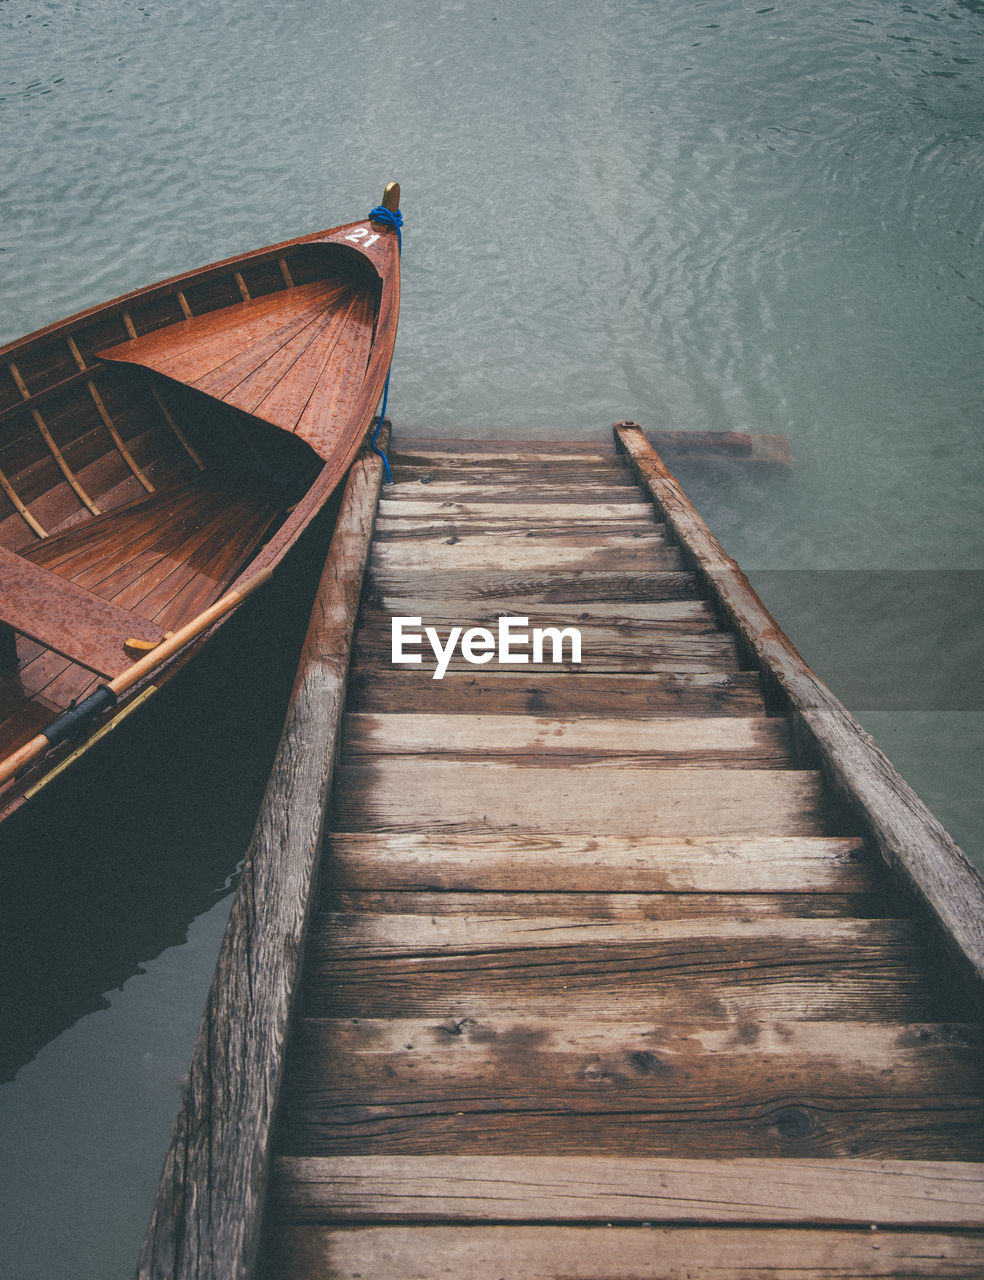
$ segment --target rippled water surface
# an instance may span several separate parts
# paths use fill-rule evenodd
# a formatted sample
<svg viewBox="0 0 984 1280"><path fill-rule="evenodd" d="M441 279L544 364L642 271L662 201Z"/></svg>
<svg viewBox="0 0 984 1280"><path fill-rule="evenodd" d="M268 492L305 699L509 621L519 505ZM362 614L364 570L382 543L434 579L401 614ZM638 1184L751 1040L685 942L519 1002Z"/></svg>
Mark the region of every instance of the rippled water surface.
<svg viewBox="0 0 984 1280"><path fill-rule="evenodd" d="M344 3L175 0L0 1L0 128L5 156L0 231L0 342L120 292L237 251L364 215L392 177L404 184L404 303L389 406L398 428L415 433L601 438L613 420L632 416L645 426L785 434L795 465L778 475L697 463L677 468L715 533L746 567L789 633L975 857L981 858L981 467L984 5L977 0L642 3ZM0 1129L8 1146L3 1245L19 1276L129 1274L177 1097L176 1066L149 1080L144 1056L184 1062L220 931L201 893L221 895L242 851L242 830L202 829L196 801L181 842L206 845L210 881L173 903L176 949L150 928L133 942L143 973L118 966L103 1008L47 1044L0 1091ZM123 844L145 845L138 804ZM71 867L61 863L50 893L71 893ZM140 1112L133 1138L107 1117ZM154 876L126 891L145 905Z"/></svg>

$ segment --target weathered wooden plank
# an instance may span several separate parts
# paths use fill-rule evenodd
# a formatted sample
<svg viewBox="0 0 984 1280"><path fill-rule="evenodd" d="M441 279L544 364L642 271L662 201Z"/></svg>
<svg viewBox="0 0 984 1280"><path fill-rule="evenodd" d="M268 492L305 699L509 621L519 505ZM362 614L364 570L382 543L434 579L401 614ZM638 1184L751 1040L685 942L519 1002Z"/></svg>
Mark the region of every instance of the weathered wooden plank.
<svg viewBox="0 0 984 1280"><path fill-rule="evenodd" d="M480 664L467 659L456 642L445 670L450 671L474 671L479 665L487 672L516 670L519 666L587 672L657 673L662 672L737 672L742 665L733 636L726 632L689 634L679 629L662 634L656 628L624 635L619 629L581 624L551 623L560 634L554 641L548 634L543 641L542 662L533 663L533 630L540 624L533 614L529 625L514 630L511 649L517 656L500 663L497 650L497 628L491 628L491 641L480 635L476 638L491 645L488 661ZM388 620L381 625L365 625L359 628L356 643L356 659L378 669L402 664L392 663L392 623ZM436 679L437 663L434 650L423 628L432 624L426 615L412 614L421 619L420 624L402 623L404 654L420 656L422 662L411 665L421 679ZM449 629L437 627L441 647L447 649ZM579 659L575 663L575 637L568 633L571 626L579 633Z"/></svg>
<svg viewBox="0 0 984 1280"><path fill-rule="evenodd" d="M699 598L696 576L687 571L633 570L620 571L536 572L520 573L460 569L440 572L405 569L378 571L370 575L368 589L370 604L389 596L441 600L471 600L496 602L506 598L521 598L548 603L569 603L583 607L590 601L655 601Z"/></svg>
<svg viewBox="0 0 984 1280"><path fill-rule="evenodd" d="M549 548L560 552L587 551L609 551L633 555L653 551L658 553L668 547L664 526L652 523L641 528L605 532L564 525L536 528L501 528L489 534L483 526L465 529L458 533L429 533L424 522L403 521L409 527L416 525L415 542L422 549L449 555L470 555L498 553L493 565L501 565L503 556L508 554L511 565L520 566L512 557L527 555L531 548ZM413 565L413 558L405 539L379 540L392 522L388 520L382 529L377 529L376 552L382 552L395 564L406 561Z"/></svg>
<svg viewBox="0 0 984 1280"><path fill-rule="evenodd" d="M387 758L372 763L340 767L334 825L341 830L411 831L415 829L485 831L500 825L558 834L603 832L624 835L822 835L827 823L818 774L808 771L704 769L677 768L661 769L616 768L600 770L574 764L563 770L524 765L432 762Z"/></svg>
<svg viewBox="0 0 984 1280"><path fill-rule="evenodd" d="M457 463L449 460L404 462L391 463L391 473L394 483L407 482L474 483L519 486L570 484L576 486L592 484L637 485L636 479L622 459L614 458L602 461L499 461L479 460Z"/></svg>
<svg viewBox="0 0 984 1280"><path fill-rule="evenodd" d="M706 459L736 459L779 466L788 466L793 464L787 437L776 434L733 432L664 430L656 429L648 434L654 448L679 456Z"/></svg>
<svg viewBox="0 0 984 1280"><path fill-rule="evenodd" d="M563 916L573 919L657 920L723 916L742 919L777 916L803 918L840 917L888 918L901 913L886 895L869 892L848 893L768 892L742 893L638 893L622 891L535 891L516 889L476 891L340 889L330 878L322 884L326 907L344 913L368 913L448 915L468 916L475 910L480 895L482 910L502 916ZM506 883L515 884L523 878L516 876Z"/></svg>
<svg viewBox="0 0 984 1280"><path fill-rule="evenodd" d="M616 439L713 594L785 698L805 739L814 747L834 790L854 811L870 833L887 862L913 890L937 924L938 934L971 984L979 1002L984 1000L984 879L866 733L810 669L768 612L736 563L726 555L637 426L617 427Z"/></svg>
<svg viewBox="0 0 984 1280"><path fill-rule="evenodd" d="M616 573L628 570L680 570L683 566L679 550L659 540L610 539L620 546L565 545L563 539L524 539L504 547L497 539L472 539L464 536L433 543L386 542L377 544L372 553L371 564L374 572L395 574L407 569L444 574L450 571L500 569L505 562L514 573L562 569L572 574L587 570L598 570Z"/></svg>
<svg viewBox="0 0 984 1280"><path fill-rule="evenodd" d="M310 973L305 1012L314 1017L351 1018L423 1017L446 1022L450 1033L466 1019L557 1017L592 1017L602 1008L611 1017L649 1017L666 1023L699 1020L735 1026L759 1019L787 1019L792 1009L801 1021L880 1021L890 1023L932 1021L960 1015L942 1002L937 986L928 979L923 955L904 961L898 955L834 958L829 949L798 965L778 953L770 964L733 949L708 955L703 973L649 968L632 949L606 954L603 949L578 957L550 953L549 958L534 951L505 953L498 964L476 964L474 955L336 962Z"/></svg>
<svg viewBox="0 0 984 1280"><path fill-rule="evenodd" d="M460 495L455 498L439 498L433 495L422 494L412 500L398 498L390 488L383 490L378 513L383 518L413 519L423 521L436 519L475 522L484 527L496 528L500 525L521 529L548 526L558 522L569 523L583 528L596 520L639 521L651 528L654 520L654 505L639 494L634 502L597 502L584 495L579 500L576 496L565 502L530 501L529 493L511 503L500 501L483 501L472 495Z"/></svg>
<svg viewBox="0 0 984 1280"><path fill-rule="evenodd" d="M456 1154L518 1154L547 1145L554 1154L714 1156L831 1156L978 1159L984 1145L979 1122L984 1098L979 1028L954 1026L893 1026L846 1023L748 1023L736 1028L690 1026L677 1028L638 1022L532 1018L516 1022L465 1020L454 1035L439 1023L411 1019L347 1021L309 1020L300 1025L286 1095L284 1149L294 1154L435 1154L452 1146Z"/></svg>
<svg viewBox="0 0 984 1280"><path fill-rule="evenodd" d="M498 525L490 533L486 524L461 522L460 532L443 530L456 523L446 519L437 521L390 517L377 524L375 542L405 542L411 534L422 547L458 546L460 550L468 549L490 551L495 549L522 552L532 544L563 548L633 552L649 548L658 548L667 546L666 526L653 522L600 522L602 526L610 524L611 528L600 527L593 521L588 526L558 521L533 527ZM408 537L397 539L386 537L394 526L404 531ZM406 554L406 548L387 547L388 555ZM440 530L433 530L436 522Z"/></svg>
<svg viewBox="0 0 984 1280"><path fill-rule="evenodd" d="M872 1230L868 1224L857 1230L720 1227L653 1227L647 1223L640 1227L476 1226L330 1226L283 1224L272 1234L269 1253L270 1279L288 1274L304 1280L330 1276L335 1280L463 1280L554 1280L561 1275L567 1280L754 1280L775 1277L784 1280L926 1280L977 1280L984 1271L984 1234Z"/></svg>
<svg viewBox="0 0 984 1280"><path fill-rule="evenodd" d="M501 438L478 439L458 436L450 431L439 437L397 436L392 453L399 461L444 459L462 461L469 459L484 461L492 457L505 461L538 459L549 462L567 459L573 462L610 459L618 456L613 442L609 439L574 441L564 438L543 438L531 437L517 440Z"/></svg>
<svg viewBox="0 0 984 1280"><path fill-rule="evenodd" d="M472 483L466 480L444 482L438 479L425 484L422 480L398 482L387 487L387 500L435 502L504 503L570 504L575 503L639 505L641 498L638 485L629 481L623 484L595 482L582 484L573 480L566 482L562 480L532 484L521 482L516 484Z"/></svg>
<svg viewBox="0 0 984 1280"><path fill-rule="evenodd" d="M500 616L528 616L534 625L590 625L614 628L629 638L648 634L650 630L679 630L697 634L720 631L715 614L707 601L693 599L644 602L596 601L579 608L569 604L535 603L522 600L506 599L496 602L411 599L404 597L387 597L380 608L365 604L360 613L360 625L389 629L393 615L421 614L432 625L445 628L453 626L496 625Z"/></svg>
<svg viewBox="0 0 984 1280"><path fill-rule="evenodd" d="M853 1097L847 1085L841 1096L818 1096L809 1092L784 1098L768 1093L738 1100L724 1092L729 1080L712 1069L706 1075L707 1092L664 1090L663 1105L639 1097L630 1109L579 1110L573 1090L545 1093L511 1109L498 1097L441 1102L423 1094L408 1103L360 1103L284 1114L284 1141L291 1154L313 1156L371 1156L388 1154L425 1157L453 1149L457 1155L506 1156L548 1150L559 1156L713 1158L756 1157L783 1160L791 1157L937 1159L976 1160L981 1156L980 1126L981 1098L930 1093L897 1098L887 1092L875 1097ZM801 1084L775 1072L775 1083L792 1087Z"/></svg>
<svg viewBox="0 0 984 1280"><path fill-rule="evenodd" d="M552 519L541 516L525 522L467 515L451 516L442 514L433 517L389 516L377 523L376 540L382 542L422 538L443 538L489 534L491 530L509 540L537 536L549 537L562 536L586 541L603 539L611 535L660 535L660 526L653 522L651 514L647 517L640 516L623 519L595 517L585 524L568 519Z"/></svg>
<svg viewBox="0 0 984 1280"><path fill-rule="evenodd" d="M430 831L423 833L332 833L328 838L326 868L335 886L345 888L469 890L487 892L507 887L545 892L704 893L757 895L771 893L870 893L878 883L860 840L841 837L821 837L730 839L636 837L630 840L609 835L564 836L551 833L515 832L507 829L462 835Z"/></svg>
<svg viewBox="0 0 984 1280"><path fill-rule="evenodd" d="M408 712L475 713L600 716L764 716L764 702L757 672L621 674L579 674L569 669L562 674L493 672L480 668L469 672L448 672L443 680L421 679L417 670L381 668L370 661L353 666L347 706L356 711L386 712L401 709Z"/></svg>
<svg viewBox="0 0 984 1280"><path fill-rule="evenodd" d="M500 715L408 714L373 715L354 713L347 715L343 733L343 748L349 756L371 753L425 755L430 758L560 757L564 762L571 757L617 757L624 761L677 762L696 766L730 764L734 767L792 767L786 723L775 719L729 718L583 720L577 717L556 718Z"/></svg>
<svg viewBox="0 0 984 1280"><path fill-rule="evenodd" d="M537 1220L544 1223L669 1222L767 1224L894 1226L919 1229L964 1228L980 1230L984 1223L984 1166L965 1162L846 1160L703 1160L524 1157L379 1157L285 1157L278 1160L274 1191L276 1216L293 1221L448 1221L501 1222Z"/></svg>
<svg viewBox="0 0 984 1280"><path fill-rule="evenodd" d="M0 603L0 626L8 625L58 653L106 677L116 677L135 660L126 653L125 643L131 637L157 644L165 635L157 625L0 546L0 569L3 575L3 597Z"/></svg>
<svg viewBox="0 0 984 1280"><path fill-rule="evenodd" d="M484 914L480 897L469 916L371 915L353 917L336 912L319 913L312 928L311 957L317 963L357 961L424 955L475 956L475 968L498 966L503 951L538 951L541 964L576 962L577 957L633 955L653 970L664 967L682 973L688 969L703 970L715 963L715 957L743 954L747 963L774 963L777 958L792 965L815 964L820 957L910 960L917 951L917 933L911 921L893 919L839 920L735 919L630 921Z"/></svg>
<svg viewBox="0 0 984 1280"><path fill-rule="evenodd" d="M274 766L242 872L193 1053L190 1069L139 1264L139 1277L175 1280L228 1280L248 1275L254 1266L271 1155L270 1127L283 1067L282 1052L294 994L337 744L349 653L381 476L381 460L369 453L356 461L347 481Z"/></svg>
<svg viewBox="0 0 984 1280"><path fill-rule="evenodd" d="M542 1056L546 1073L557 1080L571 1072L571 1088L586 1097L640 1088L654 1091L659 1077L693 1087L695 1070L712 1069L711 1059L728 1060L732 1071L753 1069L767 1055L777 1070L802 1069L812 1060L824 1078L856 1070L858 1083L879 1091L897 1069L900 1090L940 1087L947 1079L962 1088L971 1080L976 1090L984 1076L981 1024L960 1022L895 1024L844 1021L755 1020L732 1027L695 1020L671 1025L643 1017L618 1019L596 1015L589 1018L547 1017L525 1022L497 1016L449 1027L426 1018L342 1020L304 1019L299 1024L299 1048L295 1087L313 1090L326 1099L358 1095L380 1100L400 1095L432 1076L434 1089L460 1090L478 1079L498 1087L498 1063L519 1067ZM320 1061L345 1056L353 1078L321 1071ZM514 1075L510 1089L522 1086Z"/></svg>
<svg viewBox="0 0 984 1280"><path fill-rule="evenodd" d="M926 972L924 954L904 922L894 920L682 919L647 922L641 926L622 921L440 917L433 920L380 916L354 920L319 914L308 951L307 1015L338 1018L423 1017L445 1022L449 1034L456 1034L464 1019L527 1019L533 1017L596 1017L601 1008L611 1017L651 1018L658 1022L716 1022L735 1027L754 1020L786 1020L794 1009L798 1020L890 1022L938 1021L955 1015Z"/></svg>

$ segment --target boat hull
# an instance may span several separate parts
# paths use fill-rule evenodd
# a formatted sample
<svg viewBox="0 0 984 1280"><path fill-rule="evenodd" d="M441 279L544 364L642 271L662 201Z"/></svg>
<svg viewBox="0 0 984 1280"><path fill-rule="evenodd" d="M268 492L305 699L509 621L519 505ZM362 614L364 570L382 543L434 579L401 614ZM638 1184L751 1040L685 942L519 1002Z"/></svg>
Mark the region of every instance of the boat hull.
<svg viewBox="0 0 984 1280"><path fill-rule="evenodd" d="M210 264L94 307L0 348L0 760L11 756L66 711L262 571L275 569L336 489L366 437L390 367L399 309L399 249L397 229L367 218ZM105 730L189 661L217 626L216 622L83 727L87 737ZM0 787L0 821L78 750L79 740L65 742Z"/></svg>

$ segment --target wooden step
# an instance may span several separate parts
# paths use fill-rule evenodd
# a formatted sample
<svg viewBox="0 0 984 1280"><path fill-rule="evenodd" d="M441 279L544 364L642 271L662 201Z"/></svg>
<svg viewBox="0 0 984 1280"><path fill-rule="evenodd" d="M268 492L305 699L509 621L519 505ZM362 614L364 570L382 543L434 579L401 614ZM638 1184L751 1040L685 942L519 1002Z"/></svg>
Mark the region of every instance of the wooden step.
<svg viewBox="0 0 984 1280"><path fill-rule="evenodd" d="M337 774L333 825L339 830L488 832L500 827L552 833L697 836L732 835L828 835L819 774L809 771L702 768L601 768L571 763L566 770L518 764L428 761L390 757L368 763L342 765Z"/></svg>
<svg viewBox="0 0 984 1280"><path fill-rule="evenodd" d="M746 1024L788 1019L794 1009L796 1021L927 1022L955 1016L927 973L921 941L910 922L892 919L688 918L640 921L485 916L480 907L465 917L317 915L311 930L304 1007L307 1016L341 1018L423 1017L442 1023L449 1035L458 1035L466 1020L592 1017L602 1009L607 1017L670 1023L718 1023L741 1035L752 1034Z"/></svg>
<svg viewBox="0 0 984 1280"><path fill-rule="evenodd" d="M367 576L366 599L378 608L389 609L389 598L488 601L493 604L506 598L525 598L531 602L566 603L583 608L592 601L647 601L697 599L700 595L696 575L690 572L667 570L568 570L560 572L467 570L376 569Z"/></svg>
<svg viewBox="0 0 984 1280"><path fill-rule="evenodd" d="M514 759L555 757L560 765L572 759L618 760L624 763L684 764L697 767L727 764L742 768L790 768L793 764L787 727L784 720L730 718L582 720L578 717L554 718L500 715L380 714L349 713L344 720L343 750L350 759L359 755L411 755L432 759Z"/></svg>
<svg viewBox="0 0 984 1280"><path fill-rule="evenodd" d="M734 637L726 632L691 635L675 631L661 634L656 629L629 637L611 628L578 625L552 626L557 635L543 638L542 661L534 662L533 636L534 622L514 630L510 650L518 655L507 662L499 662L496 650L497 628L482 628L488 635L478 637L487 648L488 661L477 662L465 657L460 646L463 630L460 626L450 660L441 662L441 671L515 671L522 666L540 671L656 673L661 672L737 672L742 666ZM362 627L357 634L354 652L358 660L379 669L392 665L412 667L422 679L443 679L436 674L438 663L431 641L423 629L431 624L429 618L414 614L420 623L402 622L402 653L420 658L416 664L392 662L392 624ZM449 642L449 628L436 628L440 646L445 651ZM575 661L574 638L570 633L572 627L580 635L579 658Z"/></svg>
<svg viewBox="0 0 984 1280"><path fill-rule="evenodd" d="M385 489L386 500L437 502L450 501L455 502L565 504L577 503L638 505L642 501L640 487L628 481L623 484L545 481L534 484L520 482L515 484L473 483L466 480L445 482L437 480L427 483L417 480L394 483Z"/></svg>
<svg viewBox="0 0 984 1280"><path fill-rule="evenodd" d="M538 496L536 501L520 497L512 502L484 500L471 493L447 498L425 493L411 498L401 498L384 490L378 509L378 518L382 520L447 520L476 523L481 527L535 528L563 524L586 528L596 521L638 522L641 526L651 526L655 523L654 505L638 493L634 501L604 502L584 497L546 503Z"/></svg>
<svg viewBox="0 0 984 1280"><path fill-rule="evenodd" d="M332 832L327 841L326 870L336 888L473 890L472 909L480 909L486 892L507 890L578 893L747 895L750 900L764 894L793 893L825 894L872 893L881 882L861 840L853 837L768 837L720 839L638 836L628 839L609 835L567 836L504 830L466 834L424 833ZM533 912L538 902L522 909Z"/></svg>
<svg viewBox="0 0 984 1280"><path fill-rule="evenodd" d="M418 956L475 957L475 970L501 968L502 956L510 952L538 954L541 966L573 964L590 957L603 965L606 956L636 957L640 968L653 972L662 968L677 976L689 971L699 972L716 963L714 957L745 956L745 964L783 965L794 969L814 964L821 955L857 960L897 958L905 964L918 953L918 930L910 919L844 920L694 920L569 919L557 916L503 915L483 911L480 899L467 917L377 914L355 917L339 912L319 913L312 926L312 956L320 963L353 963Z"/></svg>
<svg viewBox="0 0 984 1280"><path fill-rule="evenodd" d="M591 544L609 535L634 536L660 532L661 526L654 522L651 514L620 518L597 517L582 523L572 519L550 519L543 516L543 508L536 508L538 515L532 519L496 518L463 513L456 516L442 513L432 516L381 516L377 521L374 536L379 543L411 539L436 537L443 538L494 533L508 539L532 536L558 537L572 537Z"/></svg>
<svg viewBox="0 0 984 1280"><path fill-rule="evenodd" d="M975 1280L984 1273L984 1233L872 1229L866 1222L853 1229L758 1228L737 1226L616 1226L606 1223L603 1227L501 1225L403 1226L280 1224L270 1239L270 1280L289 1274L303 1280L331 1275L339 1280L463 1280L548 1280L561 1275L567 1280L747 1280L773 1276L791 1280L832 1280L836 1277L882 1280L958 1277ZM280 1182L278 1206L290 1215L287 1187ZM278 1172L290 1179L297 1171L285 1165Z"/></svg>
<svg viewBox="0 0 984 1280"><path fill-rule="evenodd" d="M468 600L454 601L389 597L390 608L383 609L364 604L360 613L359 626L390 628L393 615L419 615L426 618L429 624L444 628L455 626L495 625L501 616L528 616L534 625L591 625L615 628L628 637L642 637L653 627L660 631L676 630L699 634L721 631L716 615L705 600L668 600L647 602L595 601L582 607L509 598L495 602Z"/></svg>
<svg viewBox="0 0 984 1280"><path fill-rule="evenodd" d="M466 887L458 891L439 890L425 881L423 890L361 888L342 889L332 876L329 861L322 884L323 908L349 914L413 914L470 916L476 909L509 919L536 914L582 920L594 919L633 921L686 919L722 916L747 920L766 917L813 918L896 918L905 912L890 896L878 896L876 888L856 893L822 892L666 892L588 891L580 890L543 892L515 889L479 891ZM520 882L523 877L516 875L512 883Z"/></svg>
<svg viewBox="0 0 984 1280"><path fill-rule="evenodd" d="M284 1157L276 1162L273 1192L275 1213L283 1221L483 1222L680 1223L887 1227L929 1229L945 1227L980 1230L984 1225L984 1166L962 1162L882 1160L709 1160L570 1158L547 1156L480 1157Z"/></svg>
<svg viewBox="0 0 984 1280"><path fill-rule="evenodd" d="M457 532L432 531L422 522L403 521L407 525L414 526L413 545L430 552L448 548L447 554L488 557L489 553L497 553L496 565L501 565L506 556L512 565L512 556L525 554L533 547L540 549L549 548L566 553L576 550L619 552L634 556L651 550L657 553L669 547L665 527L654 522L639 528L607 532L593 528L587 531L569 525L538 528L500 528L489 534L482 528L470 528ZM376 552L383 551L393 560L410 558L409 538L393 539L385 536L392 521L388 520L376 525Z"/></svg>
<svg viewBox="0 0 984 1280"><path fill-rule="evenodd" d="M464 1021L454 1034L432 1019L308 1020L300 1024L285 1099L283 1149L295 1155L436 1154L452 1145L456 1154L518 1155L548 1148L556 1155L809 1156L975 1159L982 1155L978 1118L984 1097L979 1028L946 1024L939 1026L820 1022L749 1023L742 1031L694 1022L681 1028L631 1020L551 1018Z"/></svg>
<svg viewBox="0 0 984 1280"><path fill-rule="evenodd" d="M388 542L375 545L370 562L372 573L393 575L408 569L418 572L432 571L441 575L466 570L508 570L515 573L564 570L572 575L595 569L615 573L626 571L680 570L684 567L681 552L660 539L609 538L597 540L593 545L581 542L569 543L560 538L524 538L505 543L496 538L461 538Z"/></svg>
<svg viewBox="0 0 984 1280"><path fill-rule="evenodd" d="M391 463L392 482L491 484L524 486L568 484L572 486L590 485L636 485L636 481L624 463L613 459L606 461L583 461L531 462L509 461L493 462L477 460L459 463L444 460Z"/></svg>
<svg viewBox="0 0 984 1280"><path fill-rule="evenodd" d="M368 654L366 662L356 664L351 672L346 705L353 711L523 714L536 716L577 714L582 717L649 716L764 716L764 705L759 676L756 672L627 674L579 674L567 669L563 674L550 674L541 668L521 673L473 668L471 672L448 672L441 681L423 678L417 669L378 667Z"/></svg>

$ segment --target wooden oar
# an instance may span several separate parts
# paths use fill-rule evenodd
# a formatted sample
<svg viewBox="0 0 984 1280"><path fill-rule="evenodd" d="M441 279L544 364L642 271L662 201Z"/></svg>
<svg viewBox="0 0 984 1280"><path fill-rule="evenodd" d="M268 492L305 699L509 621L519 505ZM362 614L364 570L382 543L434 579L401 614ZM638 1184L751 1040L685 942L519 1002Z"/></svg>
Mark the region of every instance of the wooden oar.
<svg viewBox="0 0 984 1280"><path fill-rule="evenodd" d="M272 569L267 568L258 572L237 588L229 592L191 621L164 639L148 653L76 706L54 720L45 730L0 763L0 787L53 746L84 731L86 722L102 711L115 705L120 695L130 689L184 646L202 633L272 577Z"/></svg>

